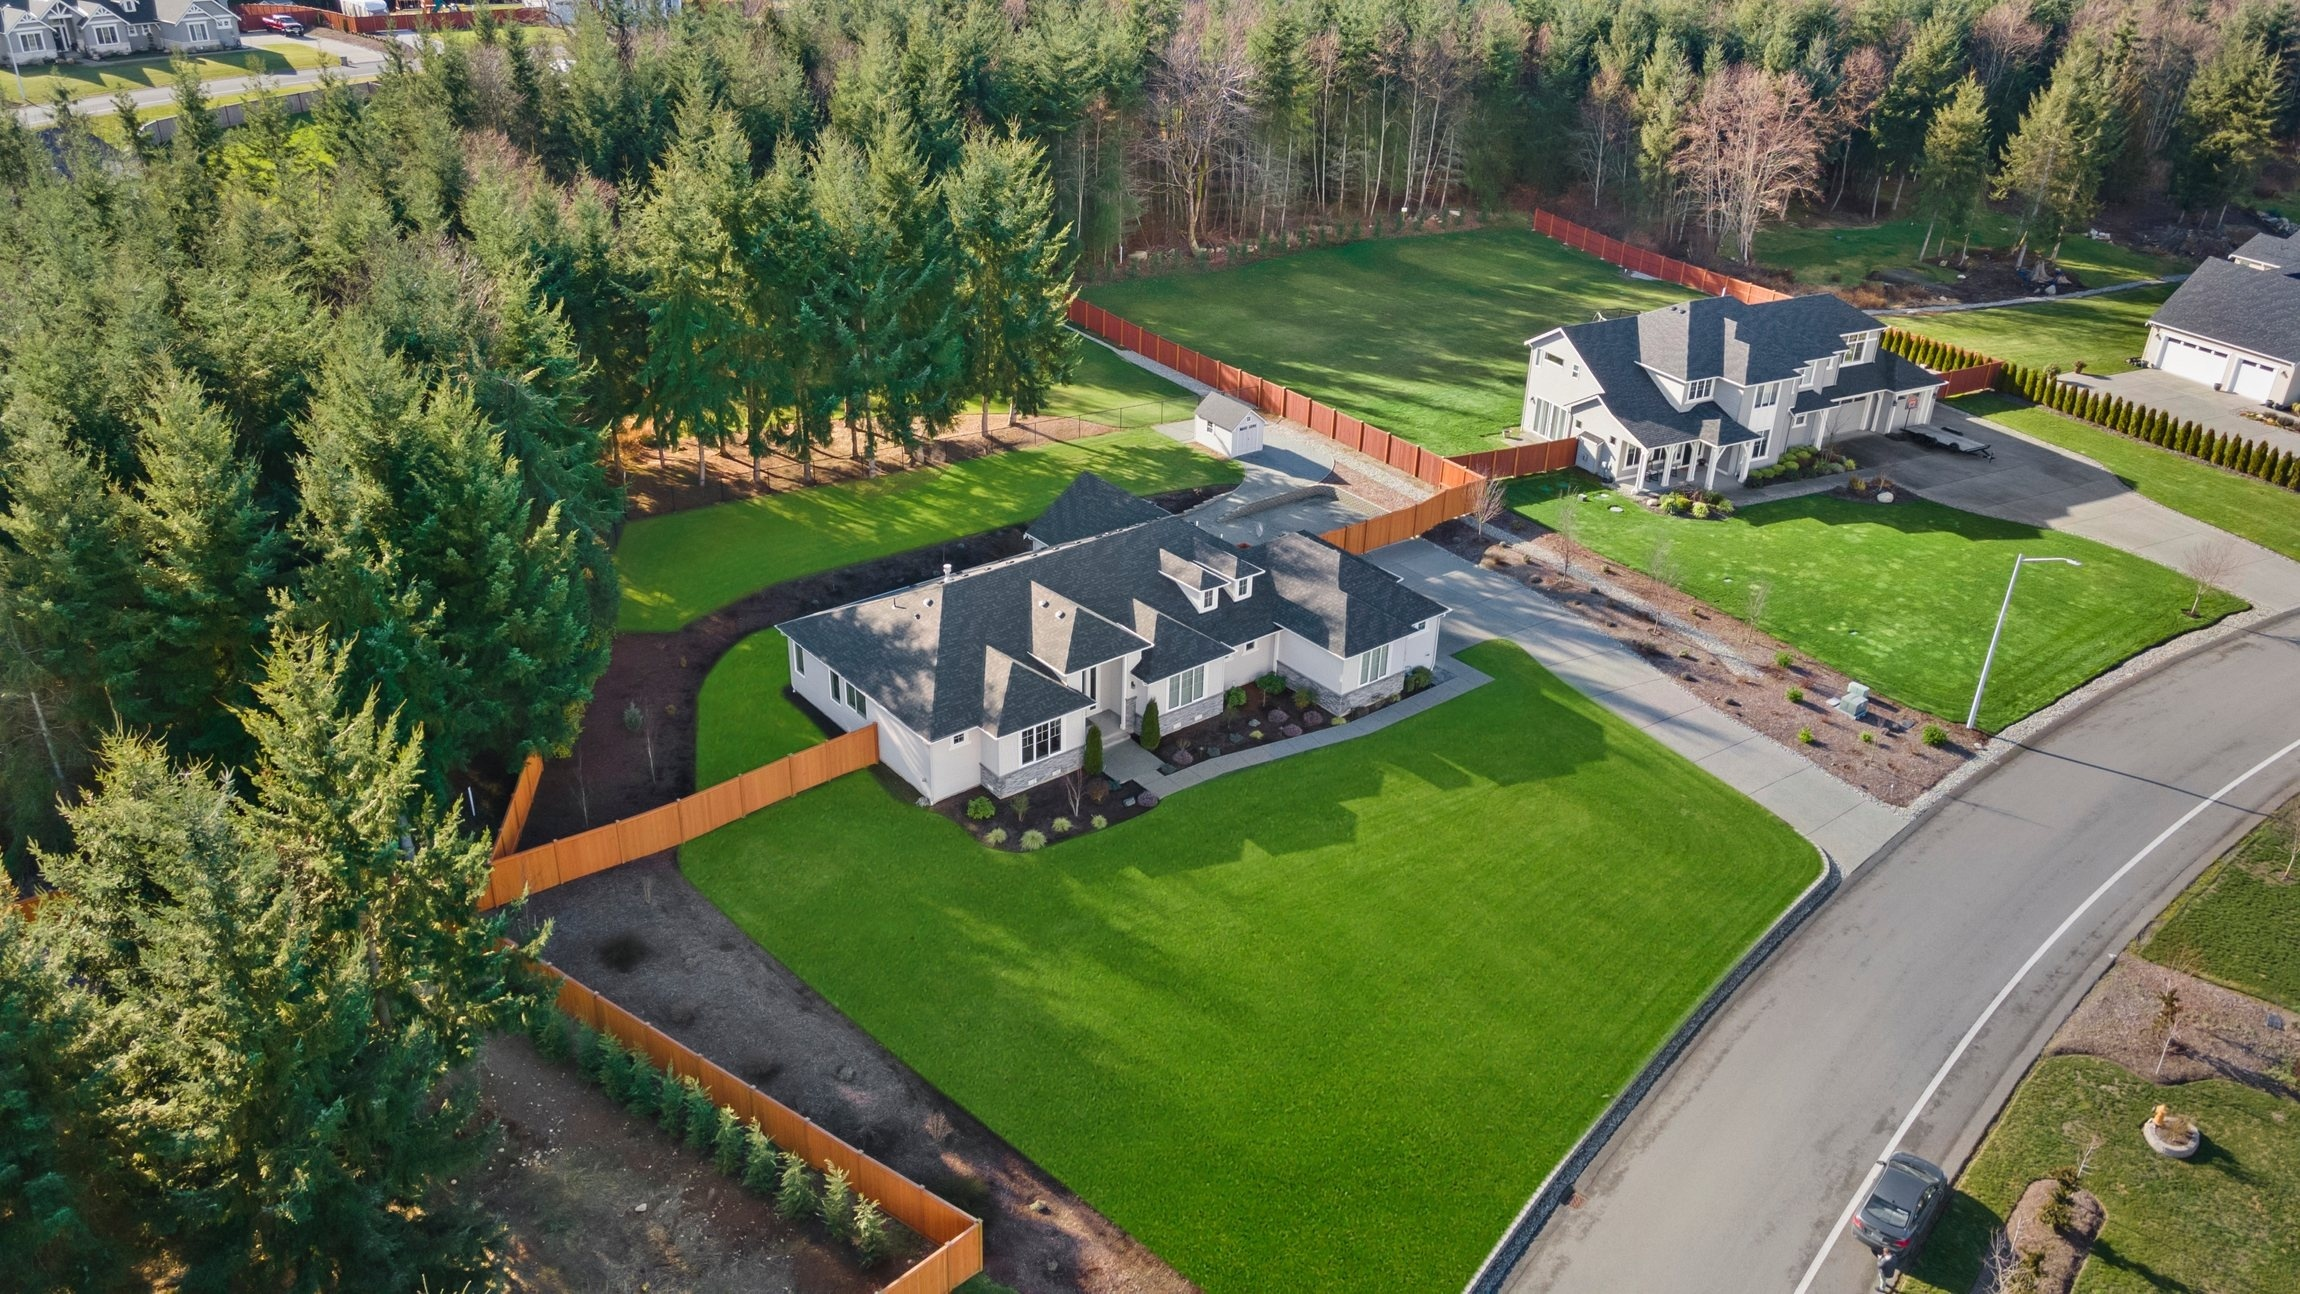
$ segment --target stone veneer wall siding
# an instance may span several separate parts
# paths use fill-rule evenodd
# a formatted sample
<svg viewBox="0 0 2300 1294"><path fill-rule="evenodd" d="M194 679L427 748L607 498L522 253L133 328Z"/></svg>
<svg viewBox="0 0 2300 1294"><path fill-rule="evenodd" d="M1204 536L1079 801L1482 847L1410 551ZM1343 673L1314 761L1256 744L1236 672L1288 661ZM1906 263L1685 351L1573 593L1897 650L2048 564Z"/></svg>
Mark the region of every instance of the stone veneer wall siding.
<svg viewBox="0 0 2300 1294"><path fill-rule="evenodd" d="M989 775L986 768L982 786L993 796L1003 798L1079 770L1083 763L1083 749L1081 745L1059 752L1052 756L1002 776Z"/></svg>
<svg viewBox="0 0 2300 1294"><path fill-rule="evenodd" d="M1339 693L1310 681L1280 665L1276 671L1286 678L1290 689L1310 692L1316 698L1317 704L1331 715L1344 716L1373 703L1399 696L1403 690L1405 672L1401 671L1346 693Z"/></svg>
<svg viewBox="0 0 2300 1294"><path fill-rule="evenodd" d="M1159 718L1162 737L1219 715L1223 707L1224 691L1210 688L1208 694L1197 701L1170 712L1161 705ZM1139 714L1134 728L1139 732ZM1163 694L1163 686L1157 690Z"/></svg>

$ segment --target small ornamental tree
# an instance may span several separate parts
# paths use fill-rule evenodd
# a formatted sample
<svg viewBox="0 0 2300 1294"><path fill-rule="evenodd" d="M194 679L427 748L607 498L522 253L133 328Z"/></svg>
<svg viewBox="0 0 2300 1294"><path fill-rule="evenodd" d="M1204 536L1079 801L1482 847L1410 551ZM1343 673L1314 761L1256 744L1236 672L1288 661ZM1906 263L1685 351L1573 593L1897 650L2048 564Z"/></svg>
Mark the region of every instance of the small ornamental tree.
<svg viewBox="0 0 2300 1294"><path fill-rule="evenodd" d="M832 1235L843 1239L851 1237L853 1232L856 1197L847 1174L843 1168L832 1166L826 1174L820 1202L821 1219Z"/></svg>
<svg viewBox="0 0 2300 1294"><path fill-rule="evenodd" d="M1140 722L1138 739L1141 746L1154 752L1162 740L1158 704L1153 700L1145 707Z"/></svg>
<svg viewBox="0 0 2300 1294"><path fill-rule="evenodd" d="M817 1210L819 1206L817 1193L804 1160L796 1154L785 1154L775 1197L775 1206L778 1213L788 1220L795 1220Z"/></svg>
<svg viewBox="0 0 2300 1294"><path fill-rule="evenodd" d="M1082 758L1082 769L1086 777L1100 776L1104 769L1104 753L1102 736L1099 728L1089 722L1087 727Z"/></svg>
<svg viewBox="0 0 2300 1294"><path fill-rule="evenodd" d="M688 1107L684 1093L676 1081L664 1074L656 1106L657 1123L665 1133L675 1139L682 1136L687 1125Z"/></svg>
<svg viewBox="0 0 2300 1294"><path fill-rule="evenodd" d="M890 1247L884 1214L875 1201L865 1198L859 1201L854 1210L852 1241L864 1266L874 1265L886 1256Z"/></svg>
<svg viewBox="0 0 2300 1294"><path fill-rule="evenodd" d="M714 1144L723 1114L731 1120L731 1112L721 1108L696 1079L690 1076L682 1080L681 1094L685 1109L685 1140L688 1148L699 1151L709 1150Z"/></svg>
<svg viewBox="0 0 2300 1294"><path fill-rule="evenodd" d="M756 1122L745 1124L743 1134L745 1160L740 1182L746 1189L762 1197L774 1196L778 1182L781 1155Z"/></svg>
<svg viewBox="0 0 2300 1294"><path fill-rule="evenodd" d="M745 1166L747 1153L746 1131L742 1122L730 1107L718 1107L711 1135L714 1165L723 1175L739 1179Z"/></svg>

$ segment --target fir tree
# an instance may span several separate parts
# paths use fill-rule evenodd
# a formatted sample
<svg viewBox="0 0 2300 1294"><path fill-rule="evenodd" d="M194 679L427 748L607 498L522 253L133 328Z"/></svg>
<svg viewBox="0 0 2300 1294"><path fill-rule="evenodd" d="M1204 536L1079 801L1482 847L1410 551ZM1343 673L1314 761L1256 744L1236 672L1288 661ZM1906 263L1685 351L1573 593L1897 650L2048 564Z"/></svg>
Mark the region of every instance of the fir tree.
<svg viewBox="0 0 2300 1294"><path fill-rule="evenodd" d="M1982 210L1989 177L1988 126L1984 98L1976 79L1968 75L1934 114L1925 132L1922 163L1918 175L1917 212L1927 220L1926 236L1919 255L1922 259L1936 225L1941 228L1943 248L1949 237L1962 233L1968 241L1973 223Z"/></svg>
<svg viewBox="0 0 2300 1294"><path fill-rule="evenodd" d="M1051 224L1051 191L1037 146L978 133L968 140L957 168L943 179L944 201L959 256L958 290L966 341L966 368L970 387L982 398L982 426L987 430L991 402L1004 398L1013 414L1037 412L1054 386L1067 378L1075 359L1075 339L1066 326L1070 291L1063 251L1064 233Z"/></svg>
<svg viewBox="0 0 2300 1294"><path fill-rule="evenodd" d="M2250 40L2230 39L2190 79L2170 149L2170 195L2184 207L2194 212L2217 208L2216 225L2224 220L2227 205L2248 190L2275 146L2277 120L2285 94L2277 66L2261 46Z"/></svg>
<svg viewBox="0 0 2300 1294"><path fill-rule="evenodd" d="M784 1154L775 1197L777 1211L786 1219L794 1220L819 1211L819 1199L804 1159L795 1154Z"/></svg>
<svg viewBox="0 0 2300 1294"><path fill-rule="evenodd" d="M637 215L632 237L634 259L647 273L643 295L649 320L641 378L659 452L691 439L695 445L697 484L707 481L707 450L727 439L739 393L719 350L720 339L742 326L736 252L741 232L736 222L749 190L750 150L730 114L712 110L701 86L689 84L679 113L677 142L655 174Z"/></svg>

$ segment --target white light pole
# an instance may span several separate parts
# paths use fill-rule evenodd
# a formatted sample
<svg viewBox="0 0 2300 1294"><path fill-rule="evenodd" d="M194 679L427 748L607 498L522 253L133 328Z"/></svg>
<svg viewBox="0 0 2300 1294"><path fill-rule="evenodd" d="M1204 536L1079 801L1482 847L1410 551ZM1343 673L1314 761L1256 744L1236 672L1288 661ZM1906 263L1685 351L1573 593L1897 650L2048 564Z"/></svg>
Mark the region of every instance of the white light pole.
<svg viewBox="0 0 2300 1294"><path fill-rule="evenodd" d="M1966 725L1977 730L1977 719L1989 673L2011 602L2021 568L2031 563L2059 563L2080 567L2084 564L2076 559L2061 557L2016 555L2016 561L1982 667Z"/></svg>

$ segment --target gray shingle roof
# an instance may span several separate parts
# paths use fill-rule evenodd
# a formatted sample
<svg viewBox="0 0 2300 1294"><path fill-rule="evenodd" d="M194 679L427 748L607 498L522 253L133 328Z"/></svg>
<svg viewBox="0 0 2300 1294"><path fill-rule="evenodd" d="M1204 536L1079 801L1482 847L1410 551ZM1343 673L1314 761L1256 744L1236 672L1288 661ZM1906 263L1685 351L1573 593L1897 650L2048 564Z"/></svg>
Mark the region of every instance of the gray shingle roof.
<svg viewBox="0 0 2300 1294"><path fill-rule="evenodd" d="M1030 537L1046 545L1062 544L1170 515L1162 508L1119 487L1090 472L1082 472L1025 531Z"/></svg>
<svg viewBox="0 0 2300 1294"><path fill-rule="evenodd" d="M1806 412L1826 408L1842 400L1879 391L1906 392L1944 385L1939 377L1923 367L1890 352L1880 352L1873 362L1849 366L1840 366L1836 383L1828 388L1799 392L1793 406L1795 411Z"/></svg>
<svg viewBox="0 0 2300 1294"><path fill-rule="evenodd" d="M1194 416L1224 429L1234 431L1249 419L1261 419L1260 413L1242 401L1217 391L1208 393L1195 408Z"/></svg>
<svg viewBox="0 0 2300 1294"><path fill-rule="evenodd" d="M1740 385L1787 380L1812 359L1844 349L1847 335L1881 330L1882 325L1871 316L1830 294L1818 294L1759 304L1746 304L1729 297L1702 298L1646 312L1635 317L1642 361L1648 367L1681 380L1722 378Z"/></svg>
<svg viewBox="0 0 2300 1294"><path fill-rule="evenodd" d="M2265 356L2288 361L2300 361L2300 273L2249 268L2215 257L2202 263L2153 316L2151 322Z"/></svg>
<svg viewBox="0 0 2300 1294"><path fill-rule="evenodd" d="M1094 703L1061 680L1088 665L1147 648L1133 674L1149 682L1228 656L1233 649L1284 628L1344 658L1399 638L1446 609L1370 563L1306 535L1289 533L1239 553L1183 518L1162 513L1152 520L786 622L779 628L823 667L838 671L892 717L933 741L979 726L1001 733L1087 708ZM1215 609L1203 611L1161 569L1179 560L1195 565L1199 554L1256 578L1244 602L1224 593ZM1208 587L1224 583L1209 571Z"/></svg>
<svg viewBox="0 0 2300 1294"><path fill-rule="evenodd" d="M2230 255L2234 257L2256 261L2288 270L2300 270L2300 235L2280 236L2263 232L2256 235Z"/></svg>

